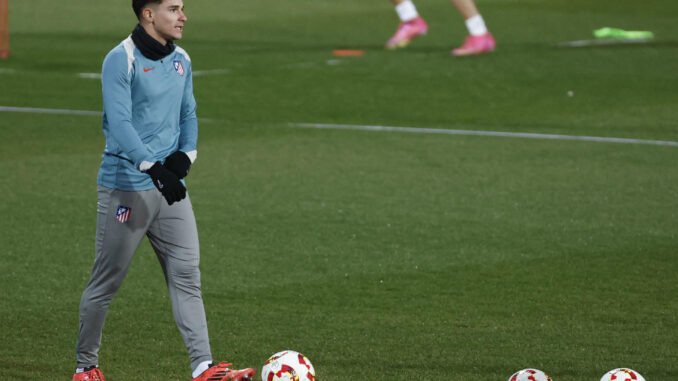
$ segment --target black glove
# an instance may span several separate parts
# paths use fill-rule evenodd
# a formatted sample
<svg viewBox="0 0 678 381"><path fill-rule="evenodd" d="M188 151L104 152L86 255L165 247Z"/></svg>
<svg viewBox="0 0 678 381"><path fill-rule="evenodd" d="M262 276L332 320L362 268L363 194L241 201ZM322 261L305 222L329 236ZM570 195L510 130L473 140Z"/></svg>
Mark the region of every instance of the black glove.
<svg viewBox="0 0 678 381"><path fill-rule="evenodd" d="M166 158L164 166L169 170L175 174L179 179L182 179L188 175L191 166L191 162L188 156L184 152L180 151L176 151L170 155Z"/></svg>
<svg viewBox="0 0 678 381"><path fill-rule="evenodd" d="M185 198L186 196L186 189L177 176L169 170L163 166L160 162L156 162L153 166L146 171L146 172L151 178L155 186L162 194L168 203L170 205Z"/></svg>

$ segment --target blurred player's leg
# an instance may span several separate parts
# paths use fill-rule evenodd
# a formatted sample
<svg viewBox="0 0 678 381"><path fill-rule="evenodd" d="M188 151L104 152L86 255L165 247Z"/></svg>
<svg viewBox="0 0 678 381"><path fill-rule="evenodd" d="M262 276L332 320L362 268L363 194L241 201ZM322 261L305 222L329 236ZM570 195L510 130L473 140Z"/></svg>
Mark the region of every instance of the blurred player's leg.
<svg viewBox="0 0 678 381"><path fill-rule="evenodd" d="M460 56L481 54L493 51L496 44L494 38L489 32L482 16L472 0L450 0L465 19L465 23L469 32L469 35L462 46L452 51L452 55Z"/></svg>
<svg viewBox="0 0 678 381"><path fill-rule="evenodd" d="M391 0L401 21L395 34L386 42L386 48L391 49L401 48L407 46L415 37L426 34L428 29L428 25L422 17L420 17L414 5L411 0Z"/></svg>
<svg viewBox="0 0 678 381"><path fill-rule="evenodd" d="M175 320L189 353L192 370L196 371L201 365L205 366L212 361L205 312L202 297L199 264L200 259L197 227L190 198L187 194L185 199L171 205L163 202L159 212L156 218L149 228L147 235L154 249L164 271Z"/></svg>
<svg viewBox="0 0 678 381"><path fill-rule="evenodd" d="M95 261L90 280L82 296L80 304L80 322L77 349L77 365L80 369L98 365L98 351L101 344L101 337L107 311L111 301L125 278L134 254L148 227L151 219L161 202L165 202L160 193L156 190L135 192L128 192L111 189L98 185L98 199Z"/></svg>

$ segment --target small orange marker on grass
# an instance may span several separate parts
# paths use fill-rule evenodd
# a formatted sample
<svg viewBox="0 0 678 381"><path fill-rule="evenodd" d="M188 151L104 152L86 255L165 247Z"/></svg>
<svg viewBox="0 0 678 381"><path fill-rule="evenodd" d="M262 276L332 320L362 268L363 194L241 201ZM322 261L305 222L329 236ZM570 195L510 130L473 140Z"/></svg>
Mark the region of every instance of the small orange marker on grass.
<svg viewBox="0 0 678 381"><path fill-rule="evenodd" d="M361 50L339 49L341 50L333 50L332 53L334 56L341 57L360 57L364 55L364 51L362 50Z"/></svg>

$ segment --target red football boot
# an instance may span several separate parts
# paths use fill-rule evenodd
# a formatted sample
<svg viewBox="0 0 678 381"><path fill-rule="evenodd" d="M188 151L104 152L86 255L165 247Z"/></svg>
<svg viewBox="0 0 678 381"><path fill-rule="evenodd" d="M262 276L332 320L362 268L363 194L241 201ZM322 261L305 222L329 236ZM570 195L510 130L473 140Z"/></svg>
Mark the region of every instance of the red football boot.
<svg viewBox="0 0 678 381"><path fill-rule="evenodd" d="M249 368L238 370L229 369L228 366L233 365L225 362L220 362L220 363L209 368L196 378L193 378L192 381L248 381L253 380L255 373L254 369Z"/></svg>
<svg viewBox="0 0 678 381"><path fill-rule="evenodd" d="M84 372L74 374L72 381L105 381L105 378L100 370L96 367Z"/></svg>

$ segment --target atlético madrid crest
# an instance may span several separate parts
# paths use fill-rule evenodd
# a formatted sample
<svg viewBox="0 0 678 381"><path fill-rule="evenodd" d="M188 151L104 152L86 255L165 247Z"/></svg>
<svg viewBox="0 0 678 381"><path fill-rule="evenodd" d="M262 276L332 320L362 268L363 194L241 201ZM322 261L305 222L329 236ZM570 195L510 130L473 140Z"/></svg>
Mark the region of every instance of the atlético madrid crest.
<svg viewBox="0 0 678 381"><path fill-rule="evenodd" d="M131 208L126 206L120 205L117 210L116 214L116 218L119 222L124 223L128 221L131 215Z"/></svg>
<svg viewBox="0 0 678 381"><path fill-rule="evenodd" d="M183 76L185 72L183 65L181 60L174 60L173 62L175 70L179 75Z"/></svg>

